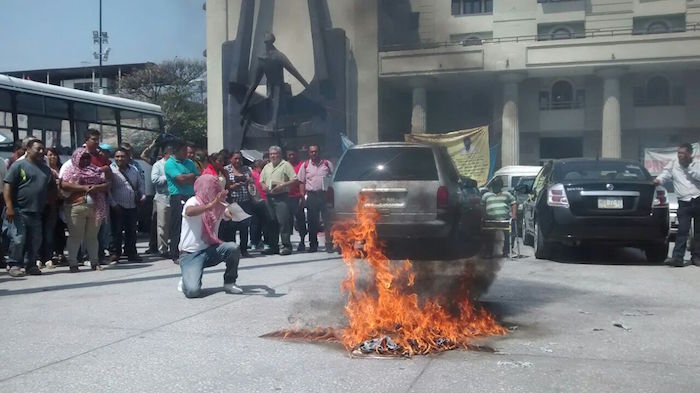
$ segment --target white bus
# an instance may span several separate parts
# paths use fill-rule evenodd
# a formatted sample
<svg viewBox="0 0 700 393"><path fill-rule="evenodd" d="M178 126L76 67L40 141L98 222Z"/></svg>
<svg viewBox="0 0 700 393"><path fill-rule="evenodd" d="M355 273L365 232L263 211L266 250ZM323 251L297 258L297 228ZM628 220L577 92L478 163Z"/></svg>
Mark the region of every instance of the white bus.
<svg viewBox="0 0 700 393"><path fill-rule="evenodd" d="M102 143L107 143L114 149L124 142L129 142L137 155L155 138L163 131L163 120L161 108L155 105L138 101L88 92L20 79L0 74L0 155L7 156L11 151L14 142L33 136L42 140L46 147L55 147L62 156L68 156L76 147L83 145L85 132L90 128L98 129L101 133Z"/></svg>

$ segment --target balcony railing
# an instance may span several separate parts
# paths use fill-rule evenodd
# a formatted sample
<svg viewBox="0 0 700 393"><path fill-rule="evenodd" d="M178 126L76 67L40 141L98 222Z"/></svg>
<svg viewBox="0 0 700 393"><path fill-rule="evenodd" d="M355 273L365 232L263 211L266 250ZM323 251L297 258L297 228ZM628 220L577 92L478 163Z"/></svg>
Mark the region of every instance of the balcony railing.
<svg viewBox="0 0 700 393"><path fill-rule="evenodd" d="M545 36L547 41L564 41L572 39L578 39L604 37L617 37L639 35L651 35L684 32L695 32L700 31L700 23L696 24L688 24L684 27L678 27L672 28L667 32L650 33L642 30L630 28L620 29L586 29L585 31L572 34L571 38L565 39L556 39L552 40L551 35L531 35L489 38L480 39L482 44L542 41ZM473 39L468 39L463 41L451 42L424 41L385 45L380 45L379 50L383 52L411 50L432 49L446 47L475 46L479 44Z"/></svg>
<svg viewBox="0 0 700 393"><path fill-rule="evenodd" d="M550 101L542 100L540 102L539 109L543 111L550 110L575 109L581 109L584 107L584 103L582 100L566 101Z"/></svg>

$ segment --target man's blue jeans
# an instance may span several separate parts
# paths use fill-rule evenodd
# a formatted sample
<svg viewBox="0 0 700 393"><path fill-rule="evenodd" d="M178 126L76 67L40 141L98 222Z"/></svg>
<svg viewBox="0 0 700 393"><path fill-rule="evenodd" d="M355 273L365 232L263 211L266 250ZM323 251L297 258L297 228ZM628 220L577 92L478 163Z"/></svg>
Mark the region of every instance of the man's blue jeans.
<svg viewBox="0 0 700 393"><path fill-rule="evenodd" d="M2 231L7 237L9 242L7 261L7 266L18 266L28 268L35 266L42 243L42 213L23 212L17 208L15 217L12 223L4 219Z"/></svg>
<svg viewBox="0 0 700 393"><path fill-rule="evenodd" d="M183 253L180 257L180 265L182 276L182 288L184 295L188 298L199 297L202 283L201 281L204 268L215 266L224 261L226 265L224 276L224 284L235 283L238 276L238 268L240 256L239 246L233 242L225 242L217 246L211 246L204 250L193 253Z"/></svg>

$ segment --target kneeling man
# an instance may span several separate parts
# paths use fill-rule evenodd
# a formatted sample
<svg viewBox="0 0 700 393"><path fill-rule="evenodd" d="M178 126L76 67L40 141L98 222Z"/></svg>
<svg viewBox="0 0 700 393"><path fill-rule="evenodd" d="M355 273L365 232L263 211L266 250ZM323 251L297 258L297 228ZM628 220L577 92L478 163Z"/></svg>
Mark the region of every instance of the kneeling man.
<svg viewBox="0 0 700 393"><path fill-rule="evenodd" d="M240 254L238 245L233 242L222 242L217 235L221 219L231 220L231 214L226 206L227 191L222 188L217 178L211 175L204 175L196 179L194 186L195 196L190 198L185 204L182 211L182 221L179 247L180 253L180 265L182 276L178 289L182 291L187 298L199 297L200 293L204 268L218 265L222 260L227 265L224 274L224 289L227 293L236 294L244 293L236 284Z"/></svg>

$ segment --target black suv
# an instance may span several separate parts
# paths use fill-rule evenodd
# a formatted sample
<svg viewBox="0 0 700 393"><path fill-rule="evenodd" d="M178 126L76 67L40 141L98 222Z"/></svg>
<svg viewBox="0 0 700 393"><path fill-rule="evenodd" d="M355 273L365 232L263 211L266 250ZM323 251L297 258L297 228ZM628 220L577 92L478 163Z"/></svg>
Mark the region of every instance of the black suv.
<svg viewBox="0 0 700 393"><path fill-rule="evenodd" d="M548 162L536 177L528 199L524 205L524 244L534 246L536 259L549 259L553 243L578 244L599 243L620 246L638 247L644 250L649 262L660 263L668 256L669 211L666 190L653 184L652 178L643 166L633 161L606 159L562 159Z"/></svg>

